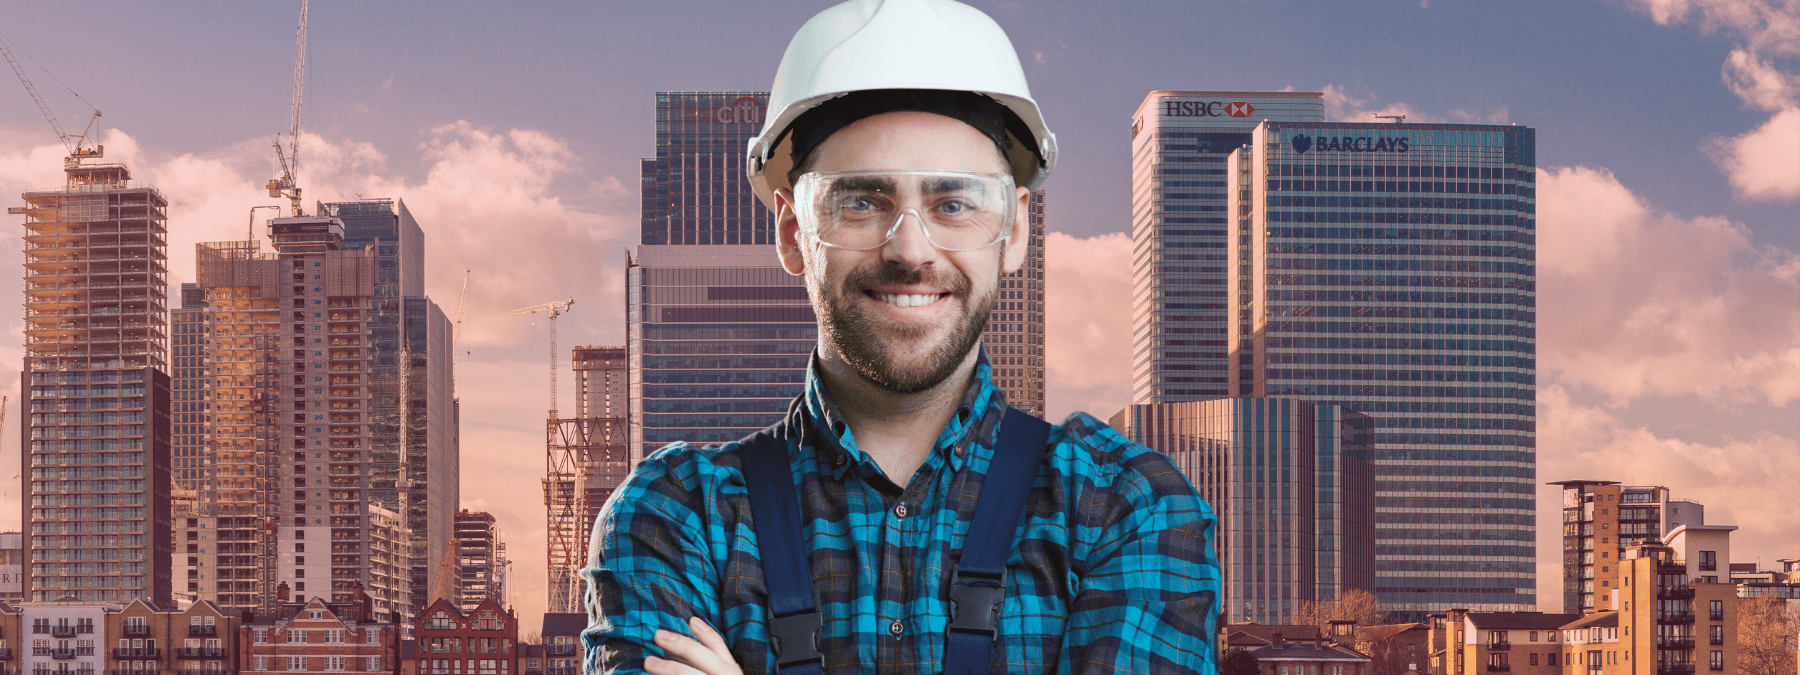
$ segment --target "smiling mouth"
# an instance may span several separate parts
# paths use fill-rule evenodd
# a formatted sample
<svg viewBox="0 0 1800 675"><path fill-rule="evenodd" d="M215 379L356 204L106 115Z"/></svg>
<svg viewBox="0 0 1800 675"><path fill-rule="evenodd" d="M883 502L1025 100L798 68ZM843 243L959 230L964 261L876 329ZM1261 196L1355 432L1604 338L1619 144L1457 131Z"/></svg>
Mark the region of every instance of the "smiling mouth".
<svg viewBox="0 0 1800 675"><path fill-rule="evenodd" d="M949 295L949 293L929 294L887 294L868 291L867 295L882 302L901 307L916 307L931 304Z"/></svg>

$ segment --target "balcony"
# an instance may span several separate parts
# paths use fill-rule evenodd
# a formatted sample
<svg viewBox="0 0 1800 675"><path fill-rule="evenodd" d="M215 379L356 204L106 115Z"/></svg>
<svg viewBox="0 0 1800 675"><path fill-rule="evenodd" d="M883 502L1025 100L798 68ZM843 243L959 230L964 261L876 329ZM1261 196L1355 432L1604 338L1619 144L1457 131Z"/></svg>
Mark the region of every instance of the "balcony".
<svg viewBox="0 0 1800 675"><path fill-rule="evenodd" d="M1692 638L1686 637L1657 637L1657 646L1661 649L1691 649L1695 647L1695 642Z"/></svg>
<svg viewBox="0 0 1800 675"><path fill-rule="evenodd" d="M1658 614L1657 622L1667 624L1692 624L1695 619L1694 614L1690 612L1667 612Z"/></svg>
<svg viewBox="0 0 1800 675"><path fill-rule="evenodd" d="M1674 664L1658 664L1655 671L1657 675L1687 675L1695 672L1695 666L1691 663L1678 663Z"/></svg>
<svg viewBox="0 0 1800 675"><path fill-rule="evenodd" d="M51 633L53 637L60 638L72 638L77 634L75 626L59 624L51 628Z"/></svg>
<svg viewBox="0 0 1800 675"><path fill-rule="evenodd" d="M1695 595L1695 590L1691 587L1664 586L1658 588L1658 597L1668 599L1692 599Z"/></svg>
<svg viewBox="0 0 1800 675"><path fill-rule="evenodd" d="M561 644L549 644L545 645L545 651L546 655L555 656L564 656L575 655L577 652L577 645L573 644Z"/></svg>
<svg viewBox="0 0 1800 675"><path fill-rule="evenodd" d="M59 648L51 650L50 655L53 659L60 660L73 660L76 656L75 650L71 648Z"/></svg>
<svg viewBox="0 0 1800 675"><path fill-rule="evenodd" d="M190 624L188 628L188 636L217 636L217 625L206 625Z"/></svg>
<svg viewBox="0 0 1800 675"><path fill-rule="evenodd" d="M9 661L14 657L13 650L8 647L0 647L0 661Z"/></svg>
<svg viewBox="0 0 1800 675"><path fill-rule="evenodd" d="M185 659L212 659L221 658L225 655L223 647L183 647L175 649L175 654L176 658Z"/></svg>
<svg viewBox="0 0 1800 675"><path fill-rule="evenodd" d="M150 635L150 627L146 624L127 624L123 629L123 635L127 637L146 637Z"/></svg>
<svg viewBox="0 0 1800 675"><path fill-rule="evenodd" d="M1503 651L1510 650L1511 646L1510 642L1506 641L1502 641L1500 642L1491 642L1486 645L1489 650Z"/></svg>
<svg viewBox="0 0 1800 675"><path fill-rule="evenodd" d="M160 658L160 648L147 648L116 648L111 651L115 659L149 659Z"/></svg>
<svg viewBox="0 0 1800 675"><path fill-rule="evenodd" d="M1485 667L1487 672L1510 672L1510 665L1501 665L1491 664Z"/></svg>

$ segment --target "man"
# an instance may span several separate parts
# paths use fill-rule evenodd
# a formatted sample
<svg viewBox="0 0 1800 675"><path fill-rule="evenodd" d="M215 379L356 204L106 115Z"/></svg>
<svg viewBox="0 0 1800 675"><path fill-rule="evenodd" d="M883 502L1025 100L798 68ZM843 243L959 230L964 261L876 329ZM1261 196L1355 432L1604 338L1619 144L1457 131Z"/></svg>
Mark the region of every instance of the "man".
<svg viewBox="0 0 1800 675"><path fill-rule="evenodd" d="M604 509L590 542L588 672L943 672L1216 672L1217 566L1212 553L1213 513L1166 458L1079 412L1055 428L1008 410L979 341L1002 275L1018 270L1026 257L1029 190L1054 166L1055 143L1028 92L1012 46L988 16L948 0L872 0L829 8L800 29L779 66L765 129L750 145L750 173L758 195L776 214L780 260L789 273L804 276L821 331L805 390L782 423L746 441L705 448L673 443L644 460ZM798 574L805 612L782 608L794 596L778 577ZM1005 562L984 588L977 570L988 559ZM1015 488L1020 504L1007 512L996 495ZM985 523L1001 523L990 536L972 535ZM770 517L784 502L797 516Z"/></svg>

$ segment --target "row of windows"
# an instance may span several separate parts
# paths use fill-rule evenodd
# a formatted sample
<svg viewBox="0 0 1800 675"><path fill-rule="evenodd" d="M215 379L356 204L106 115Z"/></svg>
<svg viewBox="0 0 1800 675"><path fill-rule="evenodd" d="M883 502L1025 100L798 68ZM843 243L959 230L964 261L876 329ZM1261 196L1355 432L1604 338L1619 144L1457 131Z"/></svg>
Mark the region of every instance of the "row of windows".
<svg viewBox="0 0 1800 675"><path fill-rule="evenodd" d="M1281 305L1270 305L1267 316L1276 317L1379 318L1477 320L1504 321L1533 321L1534 312L1507 308L1455 307L1419 307L1320 305Z"/></svg>
<svg viewBox="0 0 1800 675"><path fill-rule="evenodd" d="M1420 479L1416 477L1406 481L1381 480L1377 481L1376 490L1383 493L1488 493L1530 495L1535 493L1535 486L1531 480L1467 481Z"/></svg>
<svg viewBox="0 0 1800 675"><path fill-rule="evenodd" d="M1375 274L1269 274L1265 283L1270 286L1386 286L1424 288L1460 288L1534 290L1535 283L1529 278L1519 278L1525 274L1516 272L1507 277L1481 276L1427 276Z"/></svg>
<svg viewBox="0 0 1800 675"><path fill-rule="evenodd" d="M1424 339L1390 337L1353 337L1269 336L1263 341L1267 348L1312 350L1325 349L1380 350L1494 351L1528 353L1535 353L1535 344L1527 341L1499 340Z"/></svg>
<svg viewBox="0 0 1800 675"><path fill-rule="evenodd" d="M1512 184L1476 183L1452 181L1401 181L1267 180L1266 187L1269 192L1339 192L1473 194L1505 195L1518 194L1531 197L1529 188L1521 188L1516 193ZM1482 200L1470 199L1453 201L1494 203L1490 208L1525 211L1530 203L1512 199ZM1307 197L1270 194L1267 199L1268 206L1311 206L1312 204L1293 200L1312 199ZM1401 198L1363 198L1375 200L1373 206L1389 206L1396 203L1418 202L1424 200ZM1370 204L1344 204L1348 206L1367 206Z"/></svg>
<svg viewBox="0 0 1800 675"><path fill-rule="evenodd" d="M1410 256L1480 257L1534 260L1535 254L1534 249L1518 246L1404 244L1300 242L1272 241L1266 247L1267 254L1308 254L1338 256L1359 255L1371 255L1387 257Z"/></svg>
<svg viewBox="0 0 1800 675"><path fill-rule="evenodd" d="M1429 303L1438 305L1457 304L1500 304L1530 307L1535 306L1535 297L1527 293L1478 293L1427 291L1352 290L1308 289L1271 289L1265 293L1270 302L1298 301L1315 302L1400 303Z"/></svg>
<svg viewBox="0 0 1800 675"><path fill-rule="evenodd" d="M1406 322L1390 321L1316 321L1270 320L1264 328L1265 332L1286 334L1307 333L1366 333L1396 335L1420 334L1435 335L1485 335L1534 337L1535 331L1531 326L1514 324Z"/></svg>
<svg viewBox="0 0 1800 675"><path fill-rule="evenodd" d="M1528 170L1517 170L1513 168L1491 167L1406 165L1385 164L1381 165L1324 165L1302 164L1270 164L1267 169L1270 176L1389 177L1419 177L1458 178L1488 180L1533 180L1534 174Z"/></svg>
<svg viewBox="0 0 1800 675"><path fill-rule="evenodd" d="M1521 511L1527 511L1534 508L1535 500L1498 497L1382 497L1376 499L1377 509L1404 508L1445 509L1509 509ZM1390 553L1386 555L1407 555L1403 553ZM1399 571L1408 568L1390 568ZM1458 568L1457 571L1474 571ZM1525 556L1535 555L1526 551ZM1415 554L1419 555L1436 555L1434 554Z"/></svg>
<svg viewBox="0 0 1800 675"><path fill-rule="evenodd" d="M1464 367L1490 367L1531 369L1535 367L1535 360L1529 357L1462 354L1421 354L1341 352L1301 353L1275 352L1266 355L1265 359L1268 364L1433 366Z"/></svg>
<svg viewBox="0 0 1800 675"><path fill-rule="evenodd" d="M1431 213L1382 211L1378 212L1353 211L1349 212L1270 212L1266 219L1271 223L1410 224L1517 226L1527 230L1534 229L1532 219L1523 216L1461 213ZM1494 237L1495 241L1517 241L1529 244L1535 244L1535 236L1529 233L1505 237Z"/></svg>
<svg viewBox="0 0 1800 675"><path fill-rule="evenodd" d="M772 342L744 341L713 342L701 341L652 341L643 345L642 354L746 354L760 355L779 354L809 354L816 346L815 342L788 341Z"/></svg>
<svg viewBox="0 0 1800 675"><path fill-rule="evenodd" d="M691 356L647 356L642 358L642 368L647 369L666 369L689 370L708 369L719 370L756 369L789 369L804 370L809 360L809 355L802 354L790 356L725 356L713 357Z"/></svg>
<svg viewBox="0 0 1800 675"><path fill-rule="evenodd" d="M1389 239L1435 241L1499 241L1534 244L1534 235L1516 230L1413 228L1371 228L1270 226L1267 230L1267 236L1272 239Z"/></svg>
<svg viewBox="0 0 1800 675"><path fill-rule="evenodd" d="M791 398L745 399L664 399L647 397L642 403L644 413L748 413L752 412L781 413L786 412Z"/></svg>
<svg viewBox="0 0 1800 675"><path fill-rule="evenodd" d="M1508 371L1479 371L1388 369L1353 370L1345 369L1299 369L1273 368L1266 371L1266 379L1273 380L1395 382L1473 382L1533 384L1536 378L1533 374Z"/></svg>

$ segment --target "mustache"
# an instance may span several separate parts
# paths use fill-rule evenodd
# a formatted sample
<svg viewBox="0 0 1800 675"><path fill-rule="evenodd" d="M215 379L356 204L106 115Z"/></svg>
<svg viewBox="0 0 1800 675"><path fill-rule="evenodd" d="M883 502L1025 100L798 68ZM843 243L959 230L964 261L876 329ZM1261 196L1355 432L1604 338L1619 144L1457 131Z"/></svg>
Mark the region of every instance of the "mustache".
<svg viewBox="0 0 1800 675"><path fill-rule="evenodd" d="M861 290L883 284L928 285L946 289L954 297L967 297L972 286L965 276L929 265L917 268L909 268L895 261L883 261L877 268L859 268L847 273L844 286L849 289Z"/></svg>

